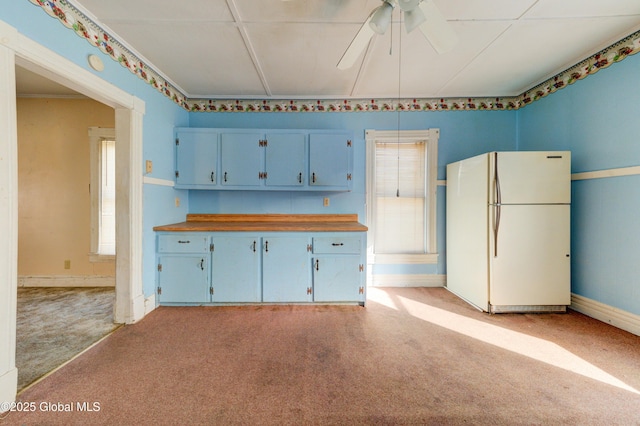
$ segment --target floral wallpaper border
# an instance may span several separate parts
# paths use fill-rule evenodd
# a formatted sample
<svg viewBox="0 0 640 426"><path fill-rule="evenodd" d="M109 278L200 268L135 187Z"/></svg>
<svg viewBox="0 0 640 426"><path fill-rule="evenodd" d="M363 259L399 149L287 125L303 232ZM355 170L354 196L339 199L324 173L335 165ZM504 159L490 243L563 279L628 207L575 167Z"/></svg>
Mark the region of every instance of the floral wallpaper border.
<svg viewBox="0 0 640 426"><path fill-rule="evenodd" d="M524 107L530 103L551 94L608 66L640 51L640 31L636 32L518 96L509 97L401 99L322 99L315 100L257 99L190 99L94 22L66 0L28 0L33 4L41 7L44 11L96 47L163 94L187 110L197 112L319 112L397 111L464 111L487 110L514 110Z"/></svg>

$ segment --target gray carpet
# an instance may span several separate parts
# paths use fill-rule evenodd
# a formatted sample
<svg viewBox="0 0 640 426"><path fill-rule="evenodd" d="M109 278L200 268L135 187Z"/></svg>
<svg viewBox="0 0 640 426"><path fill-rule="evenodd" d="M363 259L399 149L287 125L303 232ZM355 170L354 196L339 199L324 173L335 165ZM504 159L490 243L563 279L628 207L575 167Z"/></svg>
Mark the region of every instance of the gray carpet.
<svg viewBox="0 0 640 426"><path fill-rule="evenodd" d="M18 369L18 387L19 391L72 358L115 329L119 326L113 323L113 306L115 295L114 288L18 288L16 365Z"/></svg>

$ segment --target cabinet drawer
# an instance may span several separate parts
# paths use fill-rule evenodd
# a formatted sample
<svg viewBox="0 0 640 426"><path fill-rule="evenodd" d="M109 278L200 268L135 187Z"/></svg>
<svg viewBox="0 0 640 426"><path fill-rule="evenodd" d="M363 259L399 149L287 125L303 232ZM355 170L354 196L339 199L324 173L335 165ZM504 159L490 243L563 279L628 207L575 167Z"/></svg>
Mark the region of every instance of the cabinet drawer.
<svg viewBox="0 0 640 426"><path fill-rule="evenodd" d="M186 234L176 233L178 234L160 235L158 237L158 253L201 253L209 251L209 239L206 235Z"/></svg>
<svg viewBox="0 0 640 426"><path fill-rule="evenodd" d="M313 253L320 254L320 253L335 254L359 254L361 250L361 240L357 237L318 237L313 239Z"/></svg>

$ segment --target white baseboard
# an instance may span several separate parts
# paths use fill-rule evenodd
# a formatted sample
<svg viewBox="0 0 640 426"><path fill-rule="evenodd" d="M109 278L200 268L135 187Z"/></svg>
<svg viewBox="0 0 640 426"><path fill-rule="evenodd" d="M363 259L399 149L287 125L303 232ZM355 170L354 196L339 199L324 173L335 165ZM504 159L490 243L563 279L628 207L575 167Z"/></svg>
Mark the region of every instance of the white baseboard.
<svg viewBox="0 0 640 426"><path fill-rule="evenodd" d="M145 305L145 316L151 312L157 307L156 300L156 295L155 293L146 298L144 303Z"/></svg>
<svg viewBox="0 0 640 426"><path fill-rule="evenodd" d="M628 312L572 293L571 300L571 304L570 308L576 311L634 334L640 336L640 316Z"/></svg>
<svg viewBox="0 0 640 426"><path fill-rule="evenodd" d="M115 287L115 277L98 275L94 276L81 276L59 275L53 276L18 276L18 286L21 287Z"/></svg>
<svg viewBox="0 0 640 426"><path fill-rule="evenodd" d="M374 287L444 287L446 280L446 275L420 274L373 274L369 276L369 284Z"/></svg>

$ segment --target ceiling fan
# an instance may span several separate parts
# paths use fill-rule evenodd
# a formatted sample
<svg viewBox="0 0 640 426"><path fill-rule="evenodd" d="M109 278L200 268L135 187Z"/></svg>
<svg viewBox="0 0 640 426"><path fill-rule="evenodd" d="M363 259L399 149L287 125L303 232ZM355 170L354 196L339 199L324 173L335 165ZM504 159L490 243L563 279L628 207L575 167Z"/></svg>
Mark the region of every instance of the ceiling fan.
<svg viewBox="0 0 640 426"><path fill-rule="evenodd" d="M432 0L382 0L382 5L373 10L359 30L338 63L337 68L342 70L350 68L367 46L374 34L384 34L390 24L393 11L397 5L404 14L404 23L407 34L417 27L438 53L445 53L451 50L457 42L456 34Z"/></svg>

